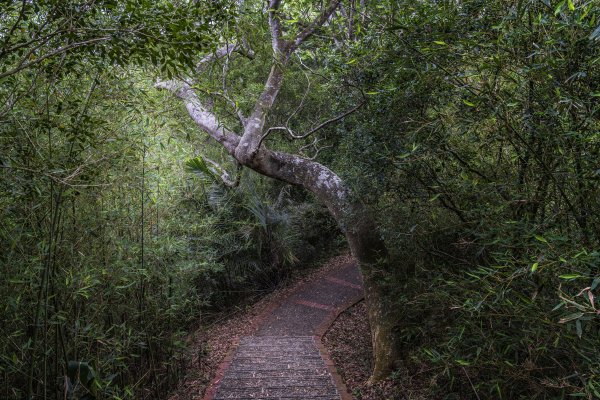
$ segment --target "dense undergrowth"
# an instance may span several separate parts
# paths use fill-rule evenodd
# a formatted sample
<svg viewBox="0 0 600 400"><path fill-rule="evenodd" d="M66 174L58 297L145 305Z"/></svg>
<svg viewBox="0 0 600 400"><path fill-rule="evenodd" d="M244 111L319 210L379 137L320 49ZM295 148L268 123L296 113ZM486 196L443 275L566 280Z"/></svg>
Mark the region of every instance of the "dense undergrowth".
<svg viewBox="0 0 600 400"><path fill-rule="evenodd" d="M213 314L274 289L296 266L308 264L328 246L327 233L335 239L337 230L324 210L298 191L246 173L239 188L227 188L185 166L185 161L193 158L193 139L180 136L181 124L167 120L154 107L161 98L149 98L147 83L129 75L109 76L76 72L30 91L4 120L1 130L0 151L4 168L0 181L1 219L0 348L3 399L22 398L29 391L51 397L62 392L73 398L155 398L165 396L182 375L184 339L189 327L207 323ZM147 100L123 106L124 97L113 97L123 90Z"/></svg>
<svg viewBox="0 0 600 400"><path fill-rule="evenodd" d="M439 398L600 398L597 300L600 260L600 208L598 112L599 51L596 28L599 8L591 3L571 3L517 2L506 9L502 2L466 2L459 6L424 3L398 10L388 34L371 38L386 43L378 53L359 52L364 66L359 77L373 92L369 112L342 127L350 133L339 145L347 156L337 159L338 170L346 170L377 211L390 247L395 252L398 265L409 266L409 273L389 273L390 299L398 309L398 332L405 357L399 364L413 373L426 364L434 377L430 395Z"/></svg>

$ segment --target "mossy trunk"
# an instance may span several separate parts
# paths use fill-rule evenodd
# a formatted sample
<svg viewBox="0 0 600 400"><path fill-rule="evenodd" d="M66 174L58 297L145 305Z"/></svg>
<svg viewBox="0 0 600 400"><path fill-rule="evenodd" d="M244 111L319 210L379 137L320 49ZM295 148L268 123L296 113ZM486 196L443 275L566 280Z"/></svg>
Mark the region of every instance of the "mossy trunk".
<svg viewBox="0 0 600 400"><path fill-rule="evenodd" d="M392 315L392 311L389 307L389 301L386 297L380 281L372 276L370 266L365 267L361 263L361 269L363 273L365 290L365 294L368 310L368 316L371 329L374 366L370 380L372 382L376 382L389 376L399 358L399 347L397 335L395 331L396 325L395 319Z"/></svg>

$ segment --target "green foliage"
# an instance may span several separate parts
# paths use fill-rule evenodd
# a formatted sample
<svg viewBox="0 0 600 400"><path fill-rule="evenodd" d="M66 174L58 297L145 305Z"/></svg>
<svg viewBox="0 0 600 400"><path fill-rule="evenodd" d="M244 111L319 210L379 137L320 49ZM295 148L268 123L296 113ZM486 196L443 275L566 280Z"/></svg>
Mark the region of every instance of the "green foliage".
<svg viewBox="0 0 600 400"><path fill-rule="evenodd" d="M0 237L2 274L2 340L0 344L2 357L3 391L7 398L19 398L31 393L58 393L63 386L54 383L69 378L68 394L80 398L98 393L105 397L133 395L132 385L142 377L136 368L143 365L158 372L161 377L155 388L160 392L175 376L168 369L177 365L177 355L181 350L180 327L172 326L171 320L178 317L191 318L180 302L172 307L172 300L166 295L169 279L174 280L179 292L187 290L175 273L164 274L165 266L158 266L146 255L146 264L140 266L142 245L140 233L157 221L146 216L142 225L141 207L152 207L140 194L148 189L142 179L142 139L139 134L145 130L134 107L123 107L113 95L115 89L143 97L143 91L133 87L131 75L87 74L77 71L55 80L38 79L3 118L0 145L3 167L0 183L2 206ZM174 360L164 366L150 364L150 360ZM66 360L75 360L82 375L73 375L73 363ZM192 297L187 302L201 304L201 299ZM105 119L105 113L111 113L112 121Z"/></svg>
<svg viewBox="0 0 600 400"><path fill-rule="evenodd" d="M61 73L81 63L104 61L112 65L146 65L150 62L171 77L178 71L193 69L199 53L214 45L215 37L210 33L215 25L224 25L232 19L234 10L227 1L200 1L175 3L167 1L130 0L124 1L104 0L91 3L77 0L29 1L8 1L2 3L0 58L3 62L0 67L0 79L8 77L33 67L52 73Z"/></svg>
<svg viewBox="0 0 600 400"><path fill-rule="evenodd" d="M338 169L344 170L379 213L384 235L398 262L410 266L408 275L390 271L387 278L398 313L398 333L404 345L405 365L411 373L427 367L435 382L428 390L431 396L450 398L556 398L571 396L595 397L598 391L596 284L600 241L597 172L598 144L597 92L599 47L592 38L600 12L592 3L516 3L508 7L503 3L470 1L459 4L430 2L391 7L371 24L371 29L351 51L352 65L338 70L346 76L358 76L370 97L369 111L353 120L352 129L336 145L345 154L336 158Z"/></svg>
<svg viewBox="0 0 600 400"><path fill-rule="evenodd" d="M78 399L95 399L95 388L94 383L96 379L96 375L93 369L89 365L88 363L83 362L69 361L67 369L68 384L67 395L71 397L73 396L73 392L77 390L77 385L81 385L86 393Z"/></svg>
<svg viewBox="0 0 600 400"><path fill-rule="evenodd" d="M243 128L234 111L249 113L262 89L273 56L262 2L105 0L91 3L74 1L3 2L0 18L0 368L2 397L163 398L181 374L185 332L192 322L274 288L296 267L337 241L340 234L325 209L303 191L235 169L223 150L206 142L178 102L152 90L148 77L158 70L162 76L197 75L194 88L209 99L208 108L223 116L218 122L238 132ZM402 364L411 373L425 368L433 379L426 391L431 398L550 398L599 396L598 327L600 220L598 108L600 14L596 2L512 2L470 0L461 2L369 2L359 13L359 2L349 2L298 51L285 75L286 83L265 123L304 132L368 99L366 107L300 141L291 141L278 131L266 138L270 148L314 157L340 174L375 212L392 255L408 268L385 271L389 302L397 309L398 334L405 346ZM255 59L223 58L204 71L195 70L195 63L219 43L243 39L254 49ZM283 2L283 24L288 36L302 30L318 10L315 1ZM239 187L225 187L219 177L242 173Z"/></svg>
<svg viewBox="0 0 600 400"><path fill-rule="evenodd" d="M13 87L29 87L2 117L0 128L0 274L0 359L1 391L6 399L58 394L72 399L164 397L183 374L184 335L193 322L208 323L214 310L223 310L268 291L286 279L298 260L311 261L299 223L309 223L311 200L253 175L244 176L241 188L227 189L206 174L214 175L202 157L194 157L192 149L201 141L181 133L191 131L187 116L170 118L164 115L165 97L150 88L150 83L135 70L107 72L85 71L84 65L52 78L20 76L2 86L6 93ZM217 149L205 147L206 154L218 160L222 157ZM203 174L191 174L186 170L191 166Z"/></svg>

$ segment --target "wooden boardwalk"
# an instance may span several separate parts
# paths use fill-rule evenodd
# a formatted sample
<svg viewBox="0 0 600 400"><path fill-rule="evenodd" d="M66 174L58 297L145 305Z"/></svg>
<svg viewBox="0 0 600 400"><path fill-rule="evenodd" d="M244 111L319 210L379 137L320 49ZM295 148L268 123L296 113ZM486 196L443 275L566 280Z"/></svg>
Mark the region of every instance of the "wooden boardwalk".
<svg viewBox="0 0 600 400"><path fill-rule="evenodd" d="M205 400L243 399L318 400L343 400L352 399L346 390L321 342L321 337L338 314L363 297L361 274L355 264L348 264L326 273L303 285L282 302L273 306L258 325L255 335L241 338L237 347L221 367L220 372L205 396Z"/></svg>

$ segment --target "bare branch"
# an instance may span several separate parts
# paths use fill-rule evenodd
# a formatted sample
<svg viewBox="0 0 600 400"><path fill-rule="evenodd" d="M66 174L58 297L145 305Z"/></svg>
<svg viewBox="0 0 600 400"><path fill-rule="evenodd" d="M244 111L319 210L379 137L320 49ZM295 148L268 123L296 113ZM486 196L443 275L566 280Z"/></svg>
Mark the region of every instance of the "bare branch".
<svg viewBox="0 0 600 400"><path fill-rule="evenodd" d="M242 38L242 43L237 43L233 44L229 43L217 49L212 53L207 55L201 59L198 63L196 67L196 72L201 72L204 68L204 66L213 61L221 59L225 57L230 57L232 53L236 52L252 60L255 56L255 53L249 46L246 40Z"/></svg>
<svg viewBox="0 0 600 400"><path fill-rule="evenodd" d="M312 74L320 77L328 81L331 81L331 79L320 73L316 71L315 71L306 65L299 54L296 54L299 62L302 67L306 70L307 70Z"/></svg>
<svg viewBox="0 0 600 400"><path fill-rule="evenodd" d="M202 58L196 68L196 72L202 72L207 64L225 58L225 61L222 68L222 83L223 93L215 93L226 100L229 105L233 108L242 126L245 126L247 119L234 101L230 98L227 87L227 75L229 68L229 64L232 54L236 52L245 56L251 59L253 59L255 55L254 51L250 48L248 42L243 38L240 43L233 44L227 43L223 46L219 48L214 52Z"/></svg>
<svg viewBox="0 0 600 400"><path fill-rule="evenodd" d="M349 110L337 116L323 122L314 128L307 132L299 135L294 133L292 129L287 126L270 127L261 138L259 142L259 146L267 137L272 131L286 131L292 139L303 139L313 134L327 126L342 119L358 110L360 108L365 104L366 100L364 100L356 106Z"/></svg>
<svg viewBox="0 0 600 400"><path fill-rule="evenodd" d="M307 96L310 91L311 83L309 76L304 72L305 76L307 80L307 87L300 102L298 106L294 111L287 119L286 122L286 126L289 126L289 123L294 116L302 109Z"/></svg>
<svg viewBox="0 0 600 400"><path fill-rule="evenodd" d="M238 110L235 101L225 94L221 92L204 89L198 87L194 87L196 91L200 91L207 95L210 100L214 102L214 98L218 97L222 99L229 104L229 106L235 110L238 117L240 119L241 110ZM206 101L205 108L209 111L214 113L214 109L213 104ZM227 111L227 116L234 116L231 112ZM244 118L239 122L245 123L245 119L242 114L241 118Z"/></svg>
<svg viewBox="0 0 600 400"><path fill-rule="evenodd" d="M305 150L311 147L316 147L319 141L319 137L315 137L312 142L303 146L299 148L299 152L302 154L303 154Z"/></svg>
<svg viewBox="0 0 600 400"><path fill-rule="evenodd" d="M207 167L214 173L212 174L218 175L223 183L228 187L233 188L238 186L241 180L241 174L240 172L242 168L241 164L236 162L238 172L235 179L231 179L231 175L222 167L218 163L203 156L202 158L211 165Z"/></svg>
<svg viewBox="0 0 600 400"><path fill-rule="evenodd" d="M242 38L240 43L238 44L238 48L234 50L234 51L243 56L249 59L253 60L255 57L255 53L254 51L250 46L246 38Z"/></svg>
<svg viewBox="0 0 600 400"><path fill-rule="evenodd" d="M315 138L311 143L301 147L299 150L300 154L305 158L311 160L315 160L318 156L321 151L325 149L333 147L332 145L320 147L318 147L318 143L324 139L315 137ZM311 156L307 156L305 153L306 148L307 149L311 147L315 149L315 153Z"/></svg>
<svg viewBox="0 0 600 400"><path fill-rule="evenodd" d="M227 85L227 77L229 69L230 55L227 56L223 65L222 80L223 96L234 110L243 128L246 124L247 119L237 105L235 101L231 100L228 92Z"/></svg>
<svg viewBox="0 0 600 400"><path fill-rule="evenodd" d="M353 113L359 109L364 105L366 101L364 100L356 106L349 110L337 116L325 121L305 134L304 133L304 137L311 135L321 129L331 124L340 120ZM303 137L298 137L301 138Z"/></svg>

